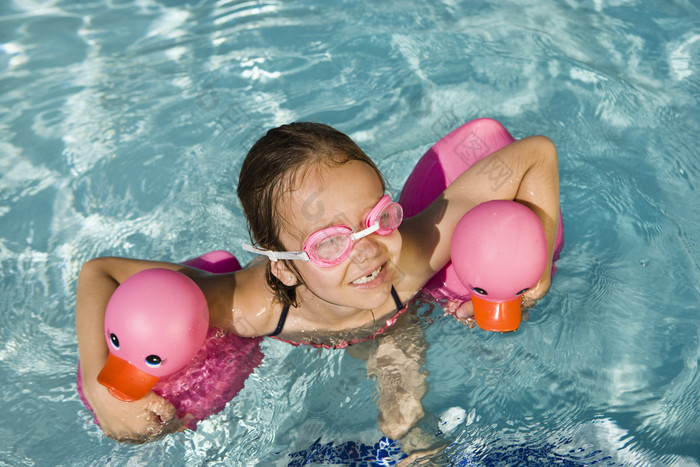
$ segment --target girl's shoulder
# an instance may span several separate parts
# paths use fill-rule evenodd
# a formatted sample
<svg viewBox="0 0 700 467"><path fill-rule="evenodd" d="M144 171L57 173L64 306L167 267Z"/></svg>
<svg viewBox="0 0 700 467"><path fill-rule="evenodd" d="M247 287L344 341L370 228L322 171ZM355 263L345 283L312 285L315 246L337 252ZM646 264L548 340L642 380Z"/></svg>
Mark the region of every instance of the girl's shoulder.
<svg viewBox="0 0 700 467"><path fill-rule="evenodd" d="M397 266L399 277L395 285L402 298L407 295L412 296L422 288L436 272L435 268L440 269L442 265L432 265L435 249L442 240L443 235L425 218L428 213L424 212L416 216L405 220L400 229L402 237L402 249Z"/></svg>
<svg viewBox="0 0 700 467"><path fill-rule="evenodd" d="M238 271L219 277L213 291L215 296L216 308L216 315L215 320L224 326L219 326L245 337L253 337L269 335L275 328L276 320L281 311L281 306L275 302L273 295L267 286L265 275L265 264L255 262ZM210 312L212 307L210 302Z"/></svg>

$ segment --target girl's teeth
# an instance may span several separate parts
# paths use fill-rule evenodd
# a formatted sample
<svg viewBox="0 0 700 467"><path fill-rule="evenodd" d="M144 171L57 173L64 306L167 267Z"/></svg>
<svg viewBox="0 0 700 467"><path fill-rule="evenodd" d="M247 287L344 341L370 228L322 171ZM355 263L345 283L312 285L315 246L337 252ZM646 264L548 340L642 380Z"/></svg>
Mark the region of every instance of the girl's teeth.
<svg viewBox="0 0 700 467"><path fill-rule="evenodd" d="M381 267L380 267L369 275L367 276L362 277L352 282L354 284L358 285L366 283L371 281L375 279L379 274L381 270Z"/></svg>

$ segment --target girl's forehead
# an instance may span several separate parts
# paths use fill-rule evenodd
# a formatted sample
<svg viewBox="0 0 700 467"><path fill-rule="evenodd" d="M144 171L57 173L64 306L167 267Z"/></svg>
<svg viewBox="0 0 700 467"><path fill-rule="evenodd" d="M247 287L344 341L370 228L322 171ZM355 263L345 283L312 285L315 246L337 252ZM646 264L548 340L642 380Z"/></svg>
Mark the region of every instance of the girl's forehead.
<svg viewBox="0 0 700 467"><path fill-rule="evenodd" d="M359 161L351 161L337 166L318 165L298 172L288 188L280 197L278 208L282 223L281 227L294 237L304 238L314 231L333 224L346 223L351 227L361 222L361 218L374 206L384 193L381 178L370 165Z"/></svg>

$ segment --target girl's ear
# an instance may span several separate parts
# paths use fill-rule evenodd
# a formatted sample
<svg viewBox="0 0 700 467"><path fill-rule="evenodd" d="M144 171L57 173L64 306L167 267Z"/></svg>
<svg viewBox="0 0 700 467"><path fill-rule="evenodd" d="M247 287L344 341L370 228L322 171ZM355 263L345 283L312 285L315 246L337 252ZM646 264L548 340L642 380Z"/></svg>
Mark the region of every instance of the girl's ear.
<svg viewBox="0 0 700 467"><path fill-rule="evenodd" d="M286 286L291 287L297 285L297 279L290 269L281 261L274 261L270 263L271 273Z"/></svg>

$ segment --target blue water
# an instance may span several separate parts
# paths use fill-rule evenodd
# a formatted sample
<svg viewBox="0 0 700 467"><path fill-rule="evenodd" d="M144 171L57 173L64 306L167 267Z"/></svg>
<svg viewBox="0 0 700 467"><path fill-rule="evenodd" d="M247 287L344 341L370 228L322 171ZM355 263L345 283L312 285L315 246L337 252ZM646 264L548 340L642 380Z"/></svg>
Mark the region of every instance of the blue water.
<svg viewBox="0 0 700 467"><path fill-rule="evenodd" d="M423 405L437 418L449 408L461 408L466 415L450 433L441 435L443 463L451 465L700 465L700 157L700 7L696 1L595 0L540 1L264 1L232 2L143 0L91 2L37 0L3 2L0 6L0 460L0 465L199 465L330 465L337 458L381 448L387 466L402 456L400 444L382 439L376 423L375 383L367 378L364 364L340 351L317 351L265 341L265 360L225 411L201 423L199 429L144 446L120 445L102 436L75 392L76 346L74 324L75 283L81 264L94 256L117 255L179 261L213 249L231 249L246 261L239 247L248 234L235 194L239 166L249 145L269 127L295 120L321 120L349 134L372 156L398 190L417 160L437 139L462 122L478 117L498 118L517 138L541 132L554 140L559 150L566 246L551 291L514 335L499 335L466 328L437 312L426 326L430 388Z"/></svg>

